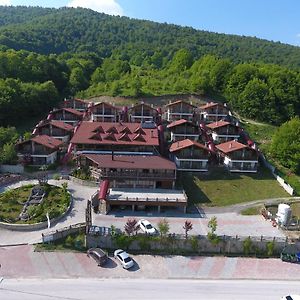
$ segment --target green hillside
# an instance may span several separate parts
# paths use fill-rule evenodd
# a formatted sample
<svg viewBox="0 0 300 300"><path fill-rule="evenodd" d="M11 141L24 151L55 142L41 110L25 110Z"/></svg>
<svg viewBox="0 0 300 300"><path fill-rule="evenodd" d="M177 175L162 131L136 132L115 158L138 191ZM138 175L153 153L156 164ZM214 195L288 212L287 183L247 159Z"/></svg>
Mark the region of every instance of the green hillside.
<svg viewBox="0 0 300 300"><path fill-rule="evenodd" d="M44 54L70 52L92 51L103 57L107 57L116 52L123 58L129 59L131 64L140 65L145 58L153 56L155 52L159 50L161 56L167 60L177 51L182 48L189 49L195 60L206 54L212 54L222 58L229 58L236 63L257 61L267 63L273 63L295 68L300 67L300 48L294 46L248 37L213 33L180 26L133 19L126 17L111 16L80 8L68 8L54 9L31 7L0 7L0 45L17 50L23 49Z"/></svg>

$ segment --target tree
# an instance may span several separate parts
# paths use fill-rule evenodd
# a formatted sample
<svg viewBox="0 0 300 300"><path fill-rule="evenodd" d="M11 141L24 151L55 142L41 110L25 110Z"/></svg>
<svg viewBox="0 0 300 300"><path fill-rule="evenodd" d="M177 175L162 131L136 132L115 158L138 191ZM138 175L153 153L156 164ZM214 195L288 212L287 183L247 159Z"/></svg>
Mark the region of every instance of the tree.
<svg viewBox="0 0 300 300"><path fill-rule="evenodd" d="M185 49L179 49L175 54L170 64L170 71L173 72L180 72L184 71L189 68L190 68L193 62L193 58L191 53L189 50Z"/></svg>
<svg viewBox="0 0 300 300"><path fill-rule="evenodd" d="M217 245L218 244L220 240L218 236L217 236L215 232L217 228L217 219L215 216L211 218L208 223L208 227L210 230L210 232L208 232L208 238L213 245Z"/></svg>
<svg viewBox="0 0 300 300"><path fill-rule="evenodd" d="M211 233L215 233L215 232L217 228L217 220L216 216L215 216L211 218L208 223L208 228L210 228L211 232Z"/></svg>
<svg viewBox="0 0 300 300"><path fill-rule="evenodd" d="M281 125L273 137L270 149L271 154L284 166L290 169L300 175L300 119L297 117Z"/></svg>
<svg viewBox="0 0 300 300"><path fill-rule="evenodd" d="M128 219L124 227L125 231L129 236L131 235L139 229L139 225L137 225L137 220L135 219Z"/></svg>
<svg viewBox="0 0 300 300"><path fill-rule="evenodd" d="M158 223L158 227L161 237L162 237L168 234L170 228L168 220L165 217L164 219L159 221Z"/></svg>
<svg viewBox="0 0 300 300"><path fill-rule="evenodd" d="M193 229L193 226L191 221L187 220L186 220L184 224L183 228L185 231L185 237L187 240L188 236L188 232Z"/></svg>
<svg viewBox="0 0 300 300"><path fill-rule="evenodd" d="M5 164L16 164L17 162L17 153L16 153L14 144L10 143L7 143L3 146L2 151L0 154L0 163Z"/></svg>

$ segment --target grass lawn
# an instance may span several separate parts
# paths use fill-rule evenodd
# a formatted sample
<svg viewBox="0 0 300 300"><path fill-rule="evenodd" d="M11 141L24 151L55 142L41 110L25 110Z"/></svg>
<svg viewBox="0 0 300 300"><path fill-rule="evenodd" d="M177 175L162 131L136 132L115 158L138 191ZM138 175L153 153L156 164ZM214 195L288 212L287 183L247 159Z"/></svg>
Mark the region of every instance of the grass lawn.
<svg viewBox="0 0 300 300"><path fill-rule="evenodd" d="M259 215L261 214L261 210L263 207L263 205L259 206L256 206L247 208L241 211L241 215Z"/></svg>
<svg viewBox="0 0 300 300"><path fill-rule="evenodd" d="M278 127L273 125L262 123L258 123L254 122L253 124L250 120L248 121L242 121L241 124L243 128L247 131L251 139L255 141L263 152L267 149L271 142L273 136Z"/></svg>
<svg viewBox="0 0 300 300"><path fill-rule="evenodd" d="M206 204L210 206L223 206L269 198L285 197L289 196L274 178L268 170L264 168L261 168L257 174L250 174L230 173L224 169L214 169L208 174L200 174L184 173L179 179L188 196L190 204Z"/></svg>

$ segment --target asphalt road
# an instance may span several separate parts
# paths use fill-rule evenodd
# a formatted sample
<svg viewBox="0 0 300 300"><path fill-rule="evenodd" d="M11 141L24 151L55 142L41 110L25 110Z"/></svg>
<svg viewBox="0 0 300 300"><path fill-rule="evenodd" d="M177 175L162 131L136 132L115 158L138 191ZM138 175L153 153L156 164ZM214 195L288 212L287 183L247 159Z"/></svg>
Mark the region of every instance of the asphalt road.
<svg viewBox="0 0 300 300"><path fill-rule="evenodd" d="M179 299L205 299L216 300L220 299L225 300L255 300L273 300L280 299L283 295L300 293L300 284L296 281L270 281L246 280L242 281L234 280L156 280L140 279L136 280L128 279L116 279L104 280L100 278L98 279L75 279L45 280L35 279L31 280L21 279L4 279L0 284L0 299L3 300L34 300L61 299L76 300L87 299L91 300L96 299L108 299L112 300L117 299L170 299L174 300Z"/></svg>

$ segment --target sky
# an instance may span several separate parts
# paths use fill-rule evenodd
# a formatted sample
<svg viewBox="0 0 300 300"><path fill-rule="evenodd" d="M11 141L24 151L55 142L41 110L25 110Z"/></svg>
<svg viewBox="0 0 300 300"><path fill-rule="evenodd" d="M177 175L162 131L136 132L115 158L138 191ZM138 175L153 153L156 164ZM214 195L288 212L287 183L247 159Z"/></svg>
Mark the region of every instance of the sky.
<svg viewBox="0 0 300 300"><path fill-rule="evenodd" d="M198 29L221 33L237 34L247 36L254 36L265 39L300 46L300 0L51 0L47 1L43 0L0 0L0 5L18 5L52 7L60 7L65 6L90 8L96 11L102 12L113 15L127 16L132 18L143 19L186 26L190 26Z"/></svg>

